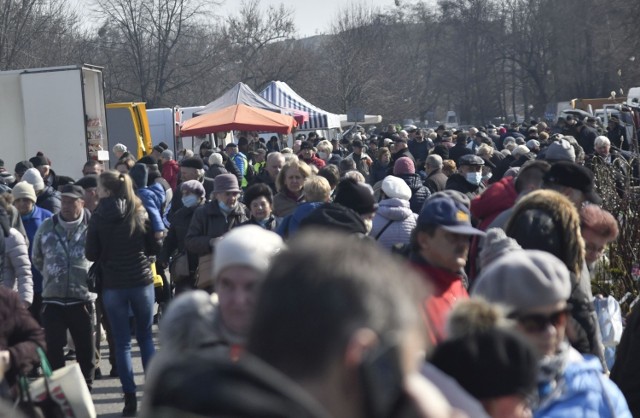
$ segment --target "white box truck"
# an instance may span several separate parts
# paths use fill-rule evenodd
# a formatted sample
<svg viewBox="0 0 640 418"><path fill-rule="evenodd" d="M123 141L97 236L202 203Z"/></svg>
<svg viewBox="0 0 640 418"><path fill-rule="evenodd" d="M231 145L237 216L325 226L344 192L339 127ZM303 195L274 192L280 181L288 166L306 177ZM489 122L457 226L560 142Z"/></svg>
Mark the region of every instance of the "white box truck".
<svg viewBox="0 0 640 418"><path fill-rule="evenodd" d="M17 162L31 158L40 150L52 161L52 167L57 174L79 179L84 162L90 159L108 160L109 143L107 138L106 119L102 71L101 67L86 64L79 66L70 66L4 71L0 71L0 157L5 161L7 169L11 171Z"/></svg>

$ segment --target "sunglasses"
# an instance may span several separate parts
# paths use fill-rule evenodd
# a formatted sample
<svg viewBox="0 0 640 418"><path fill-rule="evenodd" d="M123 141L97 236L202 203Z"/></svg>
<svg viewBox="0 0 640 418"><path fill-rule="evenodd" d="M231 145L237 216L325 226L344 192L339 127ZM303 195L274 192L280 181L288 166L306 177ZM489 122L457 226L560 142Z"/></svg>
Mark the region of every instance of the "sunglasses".
<svg viewBox="0 0 640 418"><path fill-rule="evenodd" d="M557 328L557 327L566 325L569 313L569 309L567 308L547 315L543 314L516 314L509 316L513 319L515 319L526 332L535 333L539 333L544 331L551 325Z"/></svg>

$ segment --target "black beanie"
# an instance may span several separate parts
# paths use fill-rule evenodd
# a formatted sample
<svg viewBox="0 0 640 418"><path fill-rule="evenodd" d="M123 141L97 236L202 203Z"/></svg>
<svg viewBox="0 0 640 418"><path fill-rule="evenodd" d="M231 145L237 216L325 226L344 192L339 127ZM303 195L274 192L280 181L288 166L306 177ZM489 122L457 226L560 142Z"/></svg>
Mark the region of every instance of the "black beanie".
<svg viewBox="0 0 640 418"><path fill-rule="evenodd" d="M148 177L148 170L146 164L137 163L130 169L129 174L136 188L138 189L147 187Z"/></svg>
<svg viewBox="0 0 640 418"><path fill-rule="evenodd" d="M378 207L372 188L368 184L360 183L355 180L350 178L341 180L336 189L334 202L342 205L353 210L361 215L371 213L376 211Z"/></svg>
<svg viewBox="0 0 640 418"><path fill-rule="evenodd" d="M29 161L35 168L46 165L50 165L46 157L42 155L37 155L37 156L30 158Z"/></svg>
<svg viewBox="0 0 640 418"><path fill-rule="evenodd" d="M180 166L183 167L199 169L204 169L204 165L203 160L197 157L190 157L192 158L187 158L183 159L180 163Z"/></svg>
<svg viewBox="0 0 640 418"><path fill-rule="evenodd" d="M519 335L503 329L493 329L485 332L474 333L458 338L445 341L436 347L431 358L431 363L453 378L474 397L480 400L512 395L528 396L535 387L537 376L537 361L536 352L529 342Z"/></svg>

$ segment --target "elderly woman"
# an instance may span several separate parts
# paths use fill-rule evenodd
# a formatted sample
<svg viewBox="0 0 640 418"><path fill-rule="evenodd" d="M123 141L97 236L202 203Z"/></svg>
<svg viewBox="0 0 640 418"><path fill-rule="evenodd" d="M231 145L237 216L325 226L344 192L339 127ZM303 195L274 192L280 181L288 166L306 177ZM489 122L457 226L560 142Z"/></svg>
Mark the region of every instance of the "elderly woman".
<svg viewBox="0 0 640 418"><path fill-rule="evenodd" d="M276 184L278 192L274 197L273 208L274 215L278 218L283 218L293 213L298 204L305 201L303 189L305 179L311 175L311 170L309 166L302 161L296 160L290 160L284 166L277 177Z"/></svg>
<svg viewBox="0 0 640 418"><path fill-rule="evenodd" d="M574 416L621 417L631 417L627 403L619 388L603 374L600 362L597 358L582 355L570 346L566 338L570 307L567 303L572 285L569 271L563 262L548 252L533 250L516 250L498 258L481 273L476 282L473 292L473 297L482 297L490 302L504 305L510 318L515 321L515 330L533 344L538 354L537 392L532 402L534 417L570 417Z"/></svg>
<svg viewBox="0 0 640 418"><path fill-rule="evenodd" d="M389 169L389 165L391 158L391 154L390 150L386 147L380 147L377 153L377 157L373 163L370 170L369 183L373 186L377 183L385 178Z"/></svg>
<svg viewBox="0 0 640 418"><path fill-rule="evenodd" d="M270 187L264 183L258 183L251 186L244 192L244 203L248 208L250 212L250 219L242 225L250 224L257 225L274 232L276 228L276 220L272 210L273 204L273 195Z"/></svg>
<svg viewBox="0 0 640 418"><path fill-rule="evenodd" d="M391 250L394 245L399 244L409 244L411 233L416 226L418 215L411 211L409 200L411 197L411 190L404 180L394 176L388 176L382 181L381 192L381 199L377 210L376 215L373 219L373 225L370 234L377 242L385 248Z"/></svg>

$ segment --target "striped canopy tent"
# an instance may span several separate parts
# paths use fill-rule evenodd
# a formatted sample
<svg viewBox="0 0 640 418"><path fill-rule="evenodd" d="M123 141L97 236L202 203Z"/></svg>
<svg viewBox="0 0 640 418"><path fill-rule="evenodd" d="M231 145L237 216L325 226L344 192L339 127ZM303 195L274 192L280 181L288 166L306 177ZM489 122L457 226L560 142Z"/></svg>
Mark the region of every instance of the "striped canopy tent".
<svg viewBox="0 0 640 418"><path fill-rule="evenodd" d="M304 111L309 114L309 120L303 123L298 129L303 130L325 129L340 128L340 116L336 114L330 113L313 105L300 96L284 82L280 81L271 81L259 95L271 103L281 107L295 109Z"/></svg>
<svg viewBox="0 0 640 418"><path fill-rule="evenodd" d="M251 107L292 116L300 124L308 120L309 116L306 112L276 105L266 100L255 92L245 83L239 82L217 99L209 103L203 108L194 113L194 116L199 116L217 111L230 106L239 104L243 104Z"/></svg>

